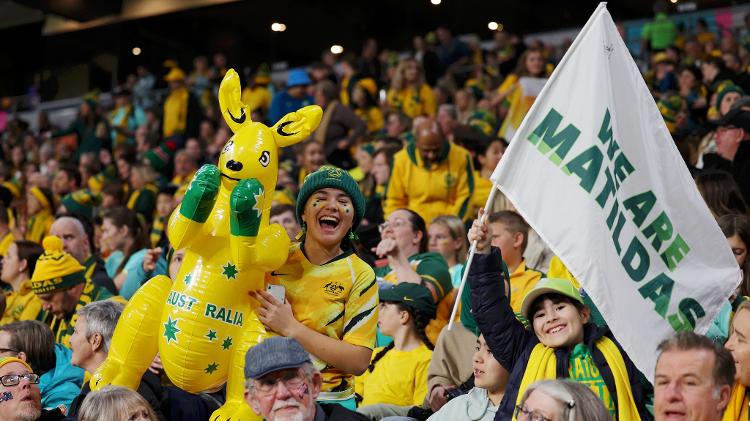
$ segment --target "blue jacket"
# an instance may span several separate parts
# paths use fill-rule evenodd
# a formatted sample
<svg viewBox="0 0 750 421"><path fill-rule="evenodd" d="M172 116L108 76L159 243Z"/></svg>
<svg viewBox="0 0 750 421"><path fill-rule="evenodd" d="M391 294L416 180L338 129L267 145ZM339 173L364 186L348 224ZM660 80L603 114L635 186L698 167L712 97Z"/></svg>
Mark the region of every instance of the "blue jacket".
<svg viewBox="0 0 750 421"><path fill-rule="evenodd" d="M157 260L156 267L152 272L146 273L143 269L143 261L148 249L141 249L130 257L123 269L127 271L127 276L120 289L119 294L128 301L140 287L153 277L157 275L168 275L168 266L165 259L161 257Z"/></svg>
<svg viewBox="0 0 750 421"><path fill-rule="evenodd" d="M502 257L499 249L492 247L490 254L475 254L468 278L471 289L472 312L480 329L494 357L510 374L504 397L494 420L511 420L520 385L528 364L531 352L539 341L534 332L527 329L516 319L502 285L507 281L502 270ZM615 383L611 370L602 354L595 345L595 341L604 335L614 341L622 355L628 374L634 400L637 406L642 420L649 420L653 419L645 406L646 393L640 381L640 373L624 351L616 341L608 328L600 328L592 323L587 323L584 327L584 342L588 347L613 400L617 403ZM557 364L557 378L568 378L571 349L557 348L555 352Z"/></svg>
<svg viewBox="0 0 750 421"><path fill-rule="evenodd" d="M286 90L279 92L273 97L267 118L270 124L273 125L287 113L292 112L309 105L313 105L313 98L309 96L299 99L290 96Z"/></svg>
<svg viewBox="0 0 750 421"><path fill-rule="evenodd" d="M58 407L63 404L66 409L70 407L73 400L81 391L84 375L84 370L70 364L72 351L61 344L55 344L55 348L56 364L54 368L40 376L40 381L39 386L41 393L41 404L43 409L53 409Z"/></svg>

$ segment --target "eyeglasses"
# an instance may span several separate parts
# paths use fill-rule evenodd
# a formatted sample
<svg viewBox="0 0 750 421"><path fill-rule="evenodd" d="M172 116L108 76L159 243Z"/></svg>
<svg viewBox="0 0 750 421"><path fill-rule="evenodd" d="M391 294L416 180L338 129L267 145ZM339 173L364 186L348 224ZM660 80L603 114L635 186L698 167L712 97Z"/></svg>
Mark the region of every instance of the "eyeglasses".
<svg viewBox="0 0 750 421"><path fill-rule="evenodd" d="M396 219L392 222L387 222L387 221L382 223L378 226L379 232L382 233L389 228L396 229L400 228L406 225L406 221L405 221L401 219Z"/></svg>
<svg viewBox="0 0 750 421"><path fill-rule="evenodd" d="M28 380L32 384L39 384L39 375L32 373L27 373L25 374L14 374L10 375L0 376L0 383L4 386L8 387L17 385L24 379Z"/></svg>
<svg viewBox="0 0 750 421"><path fill-rule="evenodd" d="M263 378L255 381L255 386L258 391L264 394L268 394L275 393L279 383L283 383L287 389L294 390L300 389L305 383L305 379L302 370L298 369L295 371L288 371L274 378Z"/></svg>
<svg viewBox="0 0 750 421"><path fill-rule="evenodd" d="M521 420L520 414L524 415L524 421L552 421L551 419L544 416L535 411L531 411L519 405L520 406L516 406L514 415L516 419Z"/></svg>
<svg viewBox="0 0 750 421"><path fill-rule="evenodd" d="M0 348L0 353L5 353L10 352L15 353L19 353L20 351L15 349L7 348Z"/></svg>

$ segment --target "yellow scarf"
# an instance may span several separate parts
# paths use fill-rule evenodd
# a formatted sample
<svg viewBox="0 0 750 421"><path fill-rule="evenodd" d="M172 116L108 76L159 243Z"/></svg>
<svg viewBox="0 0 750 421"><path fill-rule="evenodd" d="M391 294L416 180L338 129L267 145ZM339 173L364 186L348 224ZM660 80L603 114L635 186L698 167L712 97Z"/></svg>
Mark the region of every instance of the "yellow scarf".
<svg viewBox="0 0 750 421"><path fill-rule="evenodd" d="M748 421L748 408L750 404L747 395L745 386L738 383L736 383L733 389L728 406L725 411L723 416L722 421Z"/></svg>
<svg viewBox="0 0 750 421"><path fill-rule="evenodd" d="M596 342L596 346L603 354L613 374L617 396L618 420L640 421L640 416L634 400L626 367L623 358L616 345L608 337L601 337ZM516 405L520 405L520 401L528 387L535 382L543 380L557 379L557 363L554 349L539 343L533 349L517 395Z"/></svg>

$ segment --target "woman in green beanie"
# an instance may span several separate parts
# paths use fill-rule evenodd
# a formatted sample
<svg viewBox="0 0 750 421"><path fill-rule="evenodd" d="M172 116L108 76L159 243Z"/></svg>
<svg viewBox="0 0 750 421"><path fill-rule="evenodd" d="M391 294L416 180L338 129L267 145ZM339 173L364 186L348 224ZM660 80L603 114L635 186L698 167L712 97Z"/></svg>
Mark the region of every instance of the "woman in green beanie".
<svg viewBox="0 0 750 421"><path fill-rule="evenodd" d="M325 166L306 177L297 197L296 218L304 230L300 242L292 245L286 262L282 267L268 275L268 284L284 287L284 301L267 292L254 293L261 306L256 312L265 326L279 334L296 339L310 353L317 368L321 370L324 381L318 401L335 402L354 410L354 376L362 374L368 367L374 345L377 320L378 290L372 268L355 254L351 242L364 213L365 201L356 182L346 171L330 166Z"/></svg>

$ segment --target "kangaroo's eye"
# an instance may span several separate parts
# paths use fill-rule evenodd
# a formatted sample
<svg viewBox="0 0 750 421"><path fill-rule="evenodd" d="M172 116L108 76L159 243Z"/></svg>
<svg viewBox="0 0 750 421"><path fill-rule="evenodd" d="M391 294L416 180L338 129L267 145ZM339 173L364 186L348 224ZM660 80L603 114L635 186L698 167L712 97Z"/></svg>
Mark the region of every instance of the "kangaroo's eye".
<svg viewBox="0 0 750 421"><path fill-rule="evenodd" d="M269 165L270 161L270 153L267 151L263 151L259 159L260 164L264 167L266 167Z"/></svg>
<svg viewBox="0 0 750 421"><path fill-rule="evenodd" d="M233 145L233 140L229 140L226 144L222 151L222 153L226 153L230 150Z"/></svg>

